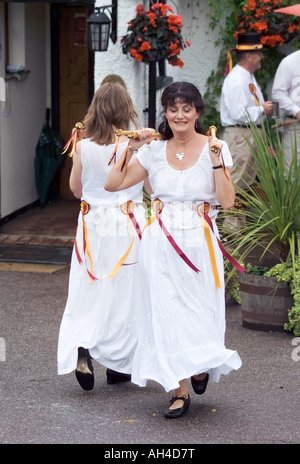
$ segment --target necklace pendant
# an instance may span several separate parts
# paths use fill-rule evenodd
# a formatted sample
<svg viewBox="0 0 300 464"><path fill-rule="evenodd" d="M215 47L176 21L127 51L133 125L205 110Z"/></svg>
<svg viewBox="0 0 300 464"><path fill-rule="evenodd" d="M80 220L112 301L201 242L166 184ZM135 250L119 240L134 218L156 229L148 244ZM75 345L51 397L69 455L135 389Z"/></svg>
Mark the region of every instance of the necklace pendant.
<svg viewBox="0 0 300 464"><path fill-rule="evenodd" d="M182 160L184 157L184 153L183 152L181 153L176 153L176 158L181 161L182 161Z"/></svg>

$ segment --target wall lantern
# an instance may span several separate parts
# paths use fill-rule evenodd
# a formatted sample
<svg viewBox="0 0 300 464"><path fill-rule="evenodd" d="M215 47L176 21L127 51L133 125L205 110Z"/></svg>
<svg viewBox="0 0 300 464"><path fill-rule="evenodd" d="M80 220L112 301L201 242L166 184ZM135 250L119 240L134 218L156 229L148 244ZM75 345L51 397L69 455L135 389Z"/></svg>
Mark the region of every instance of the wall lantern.
<svg viewBox="0 0 300 464"><path fill-rule="evenodd" d="M116 43L117 37L117 0L112 0L112 4L106 6L96 7L94 12L89 16L87 20L88 26L88 37L89 49L92 51L101 51L99 52L107 51L108 48L109 38L110 37L113 43ZM111 18L111 19L105 14L104 10L107 10ZM112 27L111 34L110 33L110 26Z"/></svg>

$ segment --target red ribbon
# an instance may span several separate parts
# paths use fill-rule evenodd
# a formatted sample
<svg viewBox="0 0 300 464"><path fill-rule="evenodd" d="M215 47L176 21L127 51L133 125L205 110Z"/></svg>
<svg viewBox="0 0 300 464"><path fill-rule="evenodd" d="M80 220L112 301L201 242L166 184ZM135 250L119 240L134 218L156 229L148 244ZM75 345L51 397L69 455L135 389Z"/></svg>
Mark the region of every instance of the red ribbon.
<svg viewBox="0 0 300 464"><path fill-rule="evenodd" d="M199 273L200 271L189 259L177 244L164 225L159 215L159 211L156 211L156 217L160 226L168 240L178 255L185 261L188 266L196 272Z"/></svg>
<svg viewBox="0 0 300 464"><path fill-rule="evenodd" d="M231 263L234 267L242 273L245 273L245 268L240 265L226 250L221 243L218 237L215 235L220 249L222 253ZM214 233L213 226L212 222L210 218L206 212L204 212L204 217L206 221L210 227L213 233Z"/></svg>
<svg viewBox="0 0 300 464"><path fill-rule="evenodd" d="M142 239L142 233L139 225L138 222L135 217L133 213L133 212L128 209L127 211L132 223L134 226L137 234L140 240Z"/></svg>

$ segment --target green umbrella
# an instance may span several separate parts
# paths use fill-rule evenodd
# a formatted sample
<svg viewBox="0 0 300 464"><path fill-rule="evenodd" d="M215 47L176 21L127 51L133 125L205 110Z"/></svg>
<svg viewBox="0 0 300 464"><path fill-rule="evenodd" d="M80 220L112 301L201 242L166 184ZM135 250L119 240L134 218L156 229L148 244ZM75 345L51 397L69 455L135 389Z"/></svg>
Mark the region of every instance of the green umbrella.
<svg viewBox="0 0 300 464"><path fill-rule="evenodd" d="M46 114L46 120L39 138L36 148L36 156L34 160L35 174L36 186L40 196L40 202L43 206L46 202L48 191L56 173L64 158L62 154L64 143L59 133L52 128L49 123L50 113L50 109L47 109Z"/></svg>

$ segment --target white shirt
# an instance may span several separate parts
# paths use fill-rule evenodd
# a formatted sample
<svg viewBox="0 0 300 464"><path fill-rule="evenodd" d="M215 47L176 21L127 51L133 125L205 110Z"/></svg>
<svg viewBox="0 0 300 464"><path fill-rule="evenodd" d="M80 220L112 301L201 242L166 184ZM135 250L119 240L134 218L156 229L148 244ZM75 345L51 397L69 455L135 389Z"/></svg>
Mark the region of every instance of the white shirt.
<svg viewBox="0 0 300 464"><path fill-rule="evenodd" d="M283 58L277 69L274 80L272 90L272 100L279 101L279 106L284 115L295 117L300 109L300 50L296 51Z"/></svg>
<svg viewBox="0 0 300 464"><path fill-rule="evenodd" d="M260 124L263 111L263 107L256 104L254 95L250 92L249 84L254 84L260 104L264 103L264 98L259 85L256 80L255 76L241 66L236 64L224 80L222 88L220 107L220 113L222 126L248 125L249 119L256 124Z"/></svg>

